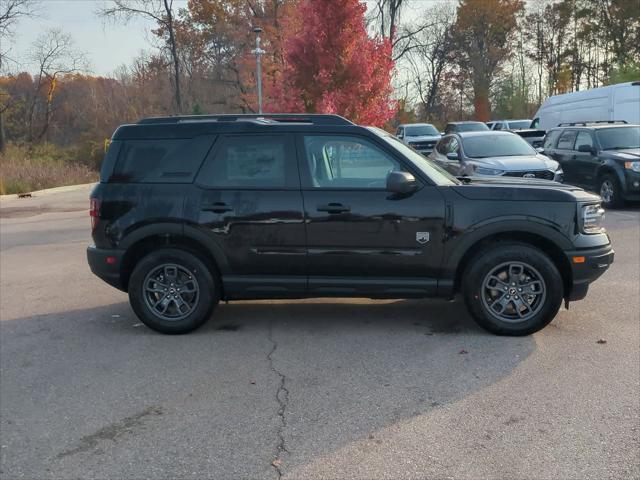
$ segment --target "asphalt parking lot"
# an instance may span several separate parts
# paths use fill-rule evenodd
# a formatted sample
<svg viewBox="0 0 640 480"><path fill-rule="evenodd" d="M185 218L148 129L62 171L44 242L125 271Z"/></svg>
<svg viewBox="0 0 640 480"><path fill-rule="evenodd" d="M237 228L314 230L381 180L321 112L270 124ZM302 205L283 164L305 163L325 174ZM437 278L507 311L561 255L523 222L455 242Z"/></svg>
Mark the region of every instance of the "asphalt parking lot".
<svg viewBox="0 0 640 480"><path fill-rule="evenodd" d="M155 478L476 478L640 478L640 214L638 208L607 212L606 223L616 250L616 264L593 286L587 299L562 310L550 326L529 338L492 337L475 326L460 302L348 299L242 302L219 305L212 321L193 334L176 337L162 336L141 325L128 306L127 296L94 278L86 266L85 249L90 240L86 189L45 197L1 202L0 219L0 477L8 479Z"/></svg>

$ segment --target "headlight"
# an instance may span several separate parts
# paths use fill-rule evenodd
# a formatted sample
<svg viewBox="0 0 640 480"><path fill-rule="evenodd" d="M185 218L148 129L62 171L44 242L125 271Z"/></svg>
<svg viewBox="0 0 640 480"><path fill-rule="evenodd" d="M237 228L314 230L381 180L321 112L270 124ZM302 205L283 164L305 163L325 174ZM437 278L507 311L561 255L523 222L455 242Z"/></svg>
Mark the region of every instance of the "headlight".
<svg viewBox="0 0 640 480"><path fill-rule="evenodd" d="M474 168L474 173L480 175L487 175L494 176L503 174L504 172L503 170L487 168L479 167Z"/></svg>
<svg viewBox="0 0 640 480"><path fill-rule="evenodd" d="M582 213L581 217L582 231L587 234L601 233L603 229L602 223L604 219L604 211L600 204L592 204L590 205L586 205L582 207Z"/></svg>
<svg viewBox="0 0 640 480"><path fill-rule="evenodd" d="M632 162L625 162L625 168L628 169L632 170L635 172L636 172L640 173L640 161L634 161Z"/></svg>

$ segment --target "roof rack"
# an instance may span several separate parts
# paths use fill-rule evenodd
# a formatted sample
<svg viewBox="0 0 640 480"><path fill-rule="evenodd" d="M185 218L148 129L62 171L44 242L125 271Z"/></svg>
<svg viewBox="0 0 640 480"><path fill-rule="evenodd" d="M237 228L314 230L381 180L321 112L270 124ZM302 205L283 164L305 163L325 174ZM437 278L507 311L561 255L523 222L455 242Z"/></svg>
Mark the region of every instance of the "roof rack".
<svg viewBox="0 0 640 480"><path fill-rule="evenodd" d="M211 122L231 122L244 121L257 122L265 124L290 123L303 123L319 125L354 125L352 122L341 116L328 114L223 114L219 115L195 115L181 116L151 117L140 120L137 124L169 124L188 123Z"/></svg>
<svg viewBox="0 0 640 480"><path fill-rule="evenodd" d="M562 123L558 124L559 127L566 126L583 126L603 124L627 124L628 122L624 120L613 120L609 121L588 121L576 122Z"/></svg>

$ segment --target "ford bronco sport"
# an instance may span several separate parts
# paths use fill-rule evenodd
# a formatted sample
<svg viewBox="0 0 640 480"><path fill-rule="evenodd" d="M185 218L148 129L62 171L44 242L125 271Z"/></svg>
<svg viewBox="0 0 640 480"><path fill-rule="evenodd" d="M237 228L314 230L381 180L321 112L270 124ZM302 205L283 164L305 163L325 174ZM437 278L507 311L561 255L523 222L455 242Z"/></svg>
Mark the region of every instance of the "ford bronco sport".
<svg viewBox="0 0 640 480"><path fill-rule="evenodd" d="M128 293L132 308L145 325L162 333L177 334L192 331L207 321L219 300L325 297L412 298L436 296L450 298L460 291L472 316L485 329L503 335L526 335L541 329L554 318L562 302L583 299L590 283L600 276L613 261L613 249L601 223L600 198L579 188L546 181L509 178L458 180L388 133L378 129L358 126L337 115L232 115L150 118L116 129L101 171L101 178L90 196L93 244L86 253L92 271L106 282Z"/></svg>

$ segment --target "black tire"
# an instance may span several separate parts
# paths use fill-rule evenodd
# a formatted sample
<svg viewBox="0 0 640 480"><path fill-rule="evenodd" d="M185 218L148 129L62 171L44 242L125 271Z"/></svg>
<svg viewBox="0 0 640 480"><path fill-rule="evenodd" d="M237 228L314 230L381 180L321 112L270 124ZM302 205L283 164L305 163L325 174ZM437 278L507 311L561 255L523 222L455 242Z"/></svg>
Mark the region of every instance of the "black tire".
<svg viewBox="0 0 640 480"><path fill-rule="evenodd" d="M620 208L624 206L623 192L618 180L613 174L605 174L599 178L598 185L598 192L602 198L602 205L606 208Z"/></svg>
<svg viewBox="0 0 640 480"><path fill-rule="evenodd" d="M563 282L562 277L552 260L544 253L536 248L526 244L498 242L475 255L463 276L462 291L469 312L480 326L493 333L500 335L519 336L528 335L542 329L553 320L561 305L563 298ZM512 283L509 276L511 264L516 281ZM522 268L521 275L515 275L519 264ZM507 269L507 276L499 278ZM539 276L539 284L534 280ZM502 291L504 287L508 288L507 292ZM503 314L496 311L502 308ZM497 306L492 313L490 309ZM503 284L497 280L505 280Z"/></svg>
<svg viewBox="0 0 640 480"><path fill-rule="evenodd" d="M136 264L129 281L128 291L130 304L140 320L151 329L166 334L185 334L197 329L209 319L220 298L220 290L217 275L209 269L201 259L187 251L171 248L153 251ZM155 310L152 305L157 301L159 305ZM159 312L165 306L165 314ZM145 281L149 290L145 289Z"/></svg>

